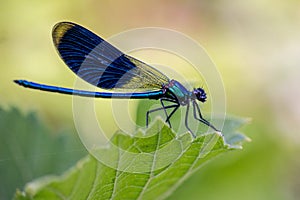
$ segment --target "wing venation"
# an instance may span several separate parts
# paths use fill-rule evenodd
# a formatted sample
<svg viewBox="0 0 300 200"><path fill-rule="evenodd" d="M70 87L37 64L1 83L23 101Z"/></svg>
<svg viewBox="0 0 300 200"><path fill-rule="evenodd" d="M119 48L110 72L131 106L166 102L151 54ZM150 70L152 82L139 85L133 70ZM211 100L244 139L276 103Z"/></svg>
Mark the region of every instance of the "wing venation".
<svg viewBox="0 0 300 200"><path fill-rule="evenodd" d="M169 81L168 77L163 74L159 71L151 66L125 54L92 32L81 26L70 22L60 22L54 26L52 34L54 44L59 54L68 67L81 78L91 84L104 89L131 89L154 90L161 89L162 85L168 83Z"/></svg>

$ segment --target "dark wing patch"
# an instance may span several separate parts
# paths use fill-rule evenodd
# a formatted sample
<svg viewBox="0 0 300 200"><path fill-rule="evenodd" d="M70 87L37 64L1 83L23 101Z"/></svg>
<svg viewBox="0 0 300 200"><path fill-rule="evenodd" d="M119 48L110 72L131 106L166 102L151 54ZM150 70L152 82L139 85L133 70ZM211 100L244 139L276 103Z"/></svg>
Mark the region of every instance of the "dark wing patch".
<svg viewBox="0 0 300 200"><path fill-rule="evenodd" d="M101 38L85 28L79 25L69 22L62 22L55 25L52 32L53 40L59 54L69 68L81 78L91 84L104 89L135 89L152 90L161 89L162 85L168 83L169 81L168 77L163 74L159 71L152 67L134 58L124 54L120 51Z"/></svg>

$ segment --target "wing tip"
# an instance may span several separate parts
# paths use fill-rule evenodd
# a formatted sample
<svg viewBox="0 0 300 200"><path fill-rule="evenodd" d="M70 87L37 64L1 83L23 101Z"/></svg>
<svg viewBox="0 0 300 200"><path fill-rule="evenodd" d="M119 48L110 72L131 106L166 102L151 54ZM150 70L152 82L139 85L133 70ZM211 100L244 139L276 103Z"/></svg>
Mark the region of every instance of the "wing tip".
<svg viewBox="0 0 300 200"><path fill-rule="evenodd" d="M69 30L75 26L76 26L76 24L71 22L59 22L55 24L52 30L52 36L54 44L57 47L58 46L65 33Z"/></svg>

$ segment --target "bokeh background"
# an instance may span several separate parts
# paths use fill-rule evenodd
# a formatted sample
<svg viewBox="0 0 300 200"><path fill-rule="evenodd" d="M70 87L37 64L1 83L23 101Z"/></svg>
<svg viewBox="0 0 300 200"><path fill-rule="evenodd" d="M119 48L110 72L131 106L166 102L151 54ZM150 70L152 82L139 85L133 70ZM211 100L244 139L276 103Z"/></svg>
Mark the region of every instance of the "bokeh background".
<svg viewBox="0 0 300 200"><path fill-rule="evenodd" d="M72 87L75 78L59 58L52 43L51 28L57 22L65 20L76 22L90 28L104 38L132 28L153 26L177 30L191 37L203 46L216 64L222 76L226 90L227 100L227 112L238 116L251 117L252 123L242 129L253 141L244 145L244 150L229 153L212 161L186 181L168 199L273 199L300 199L300 161L299 157L300 133L300 88L300 2L295 0L285 1L264 0L240 1L219 0L215 1L178 0L128 1L105 0L41 1L36 0L24 1L14 0L8 1L0 0L0 56L1 60L0 87L0 107L6 109L15 106L25 114L31 111L36 112L41 121L48 125L53 132L60 130L74 130L72 110L72 98L63 95L43 94L39 92L27 91L13 84L12 80L22 78L39 82ZM11 161L17 159L1 153L0 162L1 170L5 170ZM8 181L1 179L1 183Z"/></svg>

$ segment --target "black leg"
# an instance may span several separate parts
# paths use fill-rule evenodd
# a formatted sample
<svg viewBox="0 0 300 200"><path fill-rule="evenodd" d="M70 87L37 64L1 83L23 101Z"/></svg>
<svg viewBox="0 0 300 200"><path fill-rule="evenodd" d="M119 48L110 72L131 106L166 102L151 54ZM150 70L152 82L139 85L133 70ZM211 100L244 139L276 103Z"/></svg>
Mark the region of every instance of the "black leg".
<svg viewBox="0 0 300 200"><path fill-rule="evenodd" d="M196 138L196 136L190 128L189 129L188 122L188 116L190 105L190 104L188 101L186 112L185 121L185 125L186 127L194 138Z"/></svg>
<svg viewBox="0 0 300 200"><path fill-rule="evenodd" d="M172 127L170 120L172 116L180 106L179 102L177 101L179 100L177 100L166 98L162 99L161 101L165 100L164 101L175 103L177 106L174 105L174 108L169 115L169 116L166 114L167 118L166 119L166 123L167 121L170 127L171 129ZM166 113L166 109L165 112Z"/></svg>
<svg viewBox="0 0 300 200"><path fill-rule="evenodd" d="M160 99L161 104L163 109L166 116L166 119L168 119L168 114L166 110L165 106L163 102L164 99ZM171 124L169 120L166 120L167 124L168 123L170 128L172 128Z"/></svg>
<svg viewBox="0 0 300 200"><path fill-rule="evenodd" d="M218 132L221 132L216 128L209 122L203 118L198 104L194 101L193 102L194 118L199 121L205 124L213 129ZM198 112L199 118L197 117L197 113ZM197 112L196 113L196 108L197 110Z"/></svg>
<svg viewBox="0 0 300 200"><path fill-rule="evenodd" d="M175 104L177 105L162 106L164 107L154 109L152 110L147 111L146 116L146 127L148 127L149 121L149 114L153 112L160 111L158 110L163 110L163 109L165 110L171 108L177 107L179 105ZM170 126L171 128L171 125L169 121L168 123ZM169 118L167 114L167 119ZM166 111L165 112L166 114Z"/></svg>
<svg viewBox="0 0 300 200"><path fill-rule="evenodd" d="M177 105L170 114L167 118L166 121L169 121L171 117L176 111L180 106L180 104L177 104Z"/></svg>
<svg viewBox="0 0 300 200"><path fill-rule="evenodd" d="M174 105L174 108L169 115L167 114L166 109L164 110L166 115L166 121L169 125L171 129L172 127L170 121L170 119L175 112L180 106L180 103L179 105L178 101L171 99L161 99L161 103L163 107L165 107L163 101L166 101L175 103L177 105Z"/></svg>

